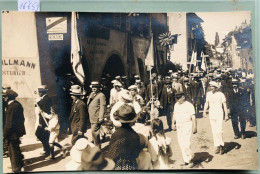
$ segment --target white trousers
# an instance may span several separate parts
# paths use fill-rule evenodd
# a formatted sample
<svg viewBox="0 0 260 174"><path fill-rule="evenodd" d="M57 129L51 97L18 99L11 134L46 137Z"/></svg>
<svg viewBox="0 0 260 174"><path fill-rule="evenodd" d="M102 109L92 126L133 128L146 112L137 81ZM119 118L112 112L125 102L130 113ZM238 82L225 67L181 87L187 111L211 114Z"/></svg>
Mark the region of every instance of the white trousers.
<svg viewBox="0 0 260 174"><path fill-rule="evenodd" d="M221 116L220 118L214 119L210 119L210 122L213 136L214 144L215 147L222 146L224 146L223 135L222 126L223 120Z"/></svg>
<svg viewBox="0 0 260 174"><path fill-rule="evenodd" d="M190 145L192 130L192 122L186 122L184 123L177 123L176 127L177 129L177 136L180 148L181 149L184 162L189 163L193 156L193 152L192 151Z"/></svg>

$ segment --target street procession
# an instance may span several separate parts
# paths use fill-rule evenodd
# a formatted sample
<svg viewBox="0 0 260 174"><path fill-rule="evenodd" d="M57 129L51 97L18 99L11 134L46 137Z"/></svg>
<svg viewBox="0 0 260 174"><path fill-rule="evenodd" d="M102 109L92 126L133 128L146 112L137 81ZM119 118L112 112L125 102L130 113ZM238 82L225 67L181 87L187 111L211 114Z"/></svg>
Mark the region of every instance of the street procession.
<svg viewBox="0 0 260 174"><path fill-rule="evenodd" d="M3 12L3 42L8 39L14 42L18 38L7 38L20 19L25 19L34 36L28 44L38 44L37 49L26 52L24 47L21 57L10 52L11 41L3 48L2 73L3 167L4 173L55 171L132 170L217 169L258 169L254 73L252 58L252 38L242 36L251 26L250 22L245 20L247 13L229 14L230 15L241 15L242 21L223 37L220 32L214 32L213 40L214 44L209 44L205 27L207 22L202 13L143 14L133 13L128 14L60 13L19 14L19 12ZM187 27L185 31L181 28L178 32L175 25ZM177 18L183 18L184 22L175 23ZM130 26L128 31L127 21L121 21L129 18ZM6 22L14 18L18 21L12 23ZM18 34L24 33L31 34L23 29ZM138 21L143 20L142 30ZM119 25L116 20L119 16L121 20ZM56 38L62 34L62 41ZM234 53L234 39L237 45ZM32 57L37 53L37 61ZM185 47L182 46L182 41L187 43ZM42 27L46 22L46 30Z"/></svg>

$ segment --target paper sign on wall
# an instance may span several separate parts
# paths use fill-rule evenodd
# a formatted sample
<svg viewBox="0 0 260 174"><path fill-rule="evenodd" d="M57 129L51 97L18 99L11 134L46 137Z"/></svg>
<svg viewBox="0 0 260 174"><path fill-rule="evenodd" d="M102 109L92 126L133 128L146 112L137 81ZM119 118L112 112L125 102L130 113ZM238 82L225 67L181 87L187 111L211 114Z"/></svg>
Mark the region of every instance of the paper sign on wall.
<svg viewBox="0 0 260 174"><path fill-rule="evenodd" d="M46 18L46 25L47 33L67 33L67 17L48 17L50 18Z"/></svg>

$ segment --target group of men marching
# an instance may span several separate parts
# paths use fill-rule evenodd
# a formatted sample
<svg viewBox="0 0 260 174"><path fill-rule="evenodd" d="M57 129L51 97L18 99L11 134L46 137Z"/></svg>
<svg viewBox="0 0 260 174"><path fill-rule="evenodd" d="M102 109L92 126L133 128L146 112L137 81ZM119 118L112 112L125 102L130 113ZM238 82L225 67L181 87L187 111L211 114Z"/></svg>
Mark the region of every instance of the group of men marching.
<svg viewBox="0 0 260 174"><path fill-rule="evenodd" d="M190 73L179 70L177 73L170 70L167 76L163 77L155 73L151 74L150 83L145 84L138 75L134 75L134 83L128 85L128 81L126 76L123 77L117 76L110 83L107 78L102 78L101 82L94 81L90 84L91 92L86 98L86 92L80 85L72 85L70 89L70 93L72 100L71 112L69 118L72 137L71 144L74 145L78 139L85 137L85 133L90 127L93 142L96 146L101 147L101 126L104 120L108 108L110 112L109 117L115 127L120 127L120 122L118 122L113 113L121 106L127 103L131 104L139 117L145 117L145 124L150 124L152 120L162 115L166 116L167 119L168 131L176 130L180 132L186 129L187 125L183 124L185 121L183 113L190 114L193 121L196 117L207 116L206 112L208 111L215 146L217 147L216 153L224 154L223 150L224 143L222 139L222 120L231 118L235 139L245 139L245 129L247 120L253 126L255 117L254 94L254 82L252 74L246 74L245 72L215 69L217 70L210 72L200 72ZM23 110L21 105L14 99L19 95L9 88L3 90L4 141L9 150L13 171L20 171L22 166L22 156L19 147L19 138L25 134ZM40 140L43 145L43 155L47 156L50 160L54 158L54 146L61 148L65 156L65 149L55 141L59 133L59 122L57 114L57 106L53 105L47 94L47 87L44 85L38 88L39 97L36 102L35 106L36 118L36 137ZM188 151L187 142L182 142L187 149L182 149L184 159L190 159ZM199 110L204 111L201 115ZM197 132L195 127L193 133ZM16 133L19 128L19 135ZM179 134L180 137L185 135ZM240 131L238 126L240 124Z"/></svg>

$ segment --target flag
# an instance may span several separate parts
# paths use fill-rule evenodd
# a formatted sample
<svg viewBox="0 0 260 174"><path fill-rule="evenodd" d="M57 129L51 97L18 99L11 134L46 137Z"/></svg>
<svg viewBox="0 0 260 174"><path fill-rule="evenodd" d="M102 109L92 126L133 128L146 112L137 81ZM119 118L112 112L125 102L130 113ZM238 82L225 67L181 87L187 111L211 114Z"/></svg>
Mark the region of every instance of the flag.
<svg viewBox="0 0 260 174"><path fill-rule="evenodd" d="M149 49L145 59L145 65L149 67L147 70L151 70L149 69L152 68L154 65L154 55L153 40L153 36L152 34L151 39Z"/></svg>
<svg viewBox="0 0 260 174"><path fill-rule="evenodd" d="M192 53L190 64L194 64L192 65L196 66L196 54L197 54L194 50Z"/></svg>
<svg viewBox="0 0 260 174"><path fill-rule="evenodd" d="M206 70L206 64L205 57L203 52L201 52L202 61L201 64L201 70L202 68L205 72Z"/></svg>
<svg viewBox="0 0 260 174"><path fill-rule="evenodd" d="M74 73L76 77L77 77L81 84L84 84L85 76L84 77L84 72L81 60L81 53L78 36L77 29L77 25L76 16L75 12L72 12L71 21L71 62Z"/></svg>

